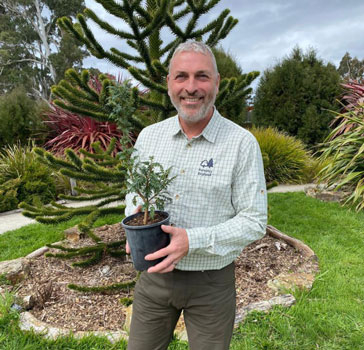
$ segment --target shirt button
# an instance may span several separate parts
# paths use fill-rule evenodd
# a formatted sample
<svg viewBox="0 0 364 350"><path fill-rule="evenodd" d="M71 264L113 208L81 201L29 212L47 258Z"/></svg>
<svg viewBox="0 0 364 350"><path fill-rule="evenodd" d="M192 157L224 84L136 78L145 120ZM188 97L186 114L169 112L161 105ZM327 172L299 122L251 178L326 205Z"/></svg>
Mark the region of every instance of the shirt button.
<svg viewBox="0 0 364 350"><path fill-rule="evenodd" d="M175 196L176 201L177 200L181 197L177 194Z"/></svg>
<svg viewBox="0 0 364 350"><path fill-rule="evenodd" d="M189 142L187 145L188 148L191 148L191 144Z"/></svg>
<svg viewBox="0 0 364 350"><path fill-rule="evenodd" d="M186 173L185 172L185 170L183 169L179 172L182 174Z"/></svg>

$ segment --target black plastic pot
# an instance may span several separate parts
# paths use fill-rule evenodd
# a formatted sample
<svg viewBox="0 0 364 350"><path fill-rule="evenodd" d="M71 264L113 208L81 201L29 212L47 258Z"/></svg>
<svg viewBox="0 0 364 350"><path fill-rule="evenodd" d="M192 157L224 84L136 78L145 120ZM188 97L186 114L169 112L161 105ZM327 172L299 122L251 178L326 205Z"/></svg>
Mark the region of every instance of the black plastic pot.
<svg viewBox="0 0 364 350"><path fill-rule="evenodd" d="M170 241L170 236L162 231L161 225L168 225L170 216L167 212L161 211L155 211L161 213L166 218L159 222L148 225L140 226L134 226L128 225L128 222L137 216L144 215L144 213L137 213L127 217L121 223L125 230L131 253L131 255L135 269L139 271L143 271L161 262L164 258L148 261L144 259L145 256L167 246Z"/></svg>

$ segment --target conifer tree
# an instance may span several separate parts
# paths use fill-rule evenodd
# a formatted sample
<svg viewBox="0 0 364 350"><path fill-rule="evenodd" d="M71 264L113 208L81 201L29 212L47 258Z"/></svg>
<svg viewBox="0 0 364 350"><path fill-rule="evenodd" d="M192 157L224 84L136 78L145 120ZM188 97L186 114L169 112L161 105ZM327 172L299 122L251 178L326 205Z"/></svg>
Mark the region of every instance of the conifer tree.
<svg viewBox="0 0 364 350"><path fill-rule="evenodd" d="M162 120L170 116L174 109L167 94L166 77L170 60L174 50L181 43L189 39L202 40L213 48L229 34L238 21L229 15L229 10L225 9L217 18L199 29L198 23L203 15L209 12L220 0L145 0L125 0L117 2L113 0L94 0L104 7L106 11L115 16L115 22L124 21L129 27L128 31L117 29L111 24L102 20L90 9L85 9L83 14L77 14L78 23L73 23L70 18L63 17L58 20L58 25L70 33L86 46L91 54L100 59L106 59L118 67L128 70L132 77L148 89L148 93L138 97L137 105L148 106L149 119L140 119L141 115L133 121L141 126ZM107 117L108 112L102 102L97 108L92 91L88 91L85 82L86 73L78 74L73 70L66 73L65 79L52 89L53 94L58 97L54 102L63 108L102 120ZM223 79L220 84L220 91L216 103L218 108L231 105L235 101L242 100L250 83L256 78L258 72L253 72L246 75L245 79L238 80L234 77ZM89 18L104 30L120 39L120 48L113 48L106 50L97 40L86 21ZM168 42L161 34L163 30L172 34L172 39ZM106 100L107 88L104 94L100 95L101 102ZM108 80L104 79L105 87L109 84Z"/></svg>

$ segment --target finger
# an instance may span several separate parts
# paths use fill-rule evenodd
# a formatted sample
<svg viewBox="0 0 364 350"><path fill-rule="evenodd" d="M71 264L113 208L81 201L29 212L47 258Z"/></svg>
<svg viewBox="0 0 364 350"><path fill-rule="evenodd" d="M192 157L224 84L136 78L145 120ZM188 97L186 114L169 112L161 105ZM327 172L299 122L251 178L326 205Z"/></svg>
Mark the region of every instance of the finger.
<svg viewBox="0 0 364 350"><path fill-rule="evenodd" d="M160 263L154 266L150 267L147 271L149 273L164 273L173 271L174 267L175 269L175 264L171 258L166 258Z"/></svg>
<svg viewBox="0 0 364 350"><path fill-rule="evenodd" d="M145 260L153 260L161 258L166 256L170 253L170 249L168 249L168 245L166 248L163 248L153 253L149 254L144 257Z"/></svg>
<svg viewBox="0 0 364 350"><path fill-rule="evenodd" d="M176 230L176 228L172 226L168 225L161 225L161 230L162 228L163 232L170 234L174 234Z"/></svg>
<svg viewBox="0 0 364 350"><path fill-rule="evenodd" d="M135 210L134 209L134 214L141 212L141 210L142 206L140 205L139 204Z"/></svg>
<svg viewBox="0 0 364 350"><path fill-rule="evenodd" d="M128 243L128 241L126 241L126 243L125 250L127 254L130 254L131 250L130 252L130 247Z"/></svg>

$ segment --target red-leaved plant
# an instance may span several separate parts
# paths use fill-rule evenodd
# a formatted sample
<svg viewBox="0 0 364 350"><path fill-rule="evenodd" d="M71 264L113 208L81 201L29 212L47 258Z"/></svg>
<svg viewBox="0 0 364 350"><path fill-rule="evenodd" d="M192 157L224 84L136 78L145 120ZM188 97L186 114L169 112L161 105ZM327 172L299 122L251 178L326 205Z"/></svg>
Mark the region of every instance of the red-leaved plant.
<svg viewBox="0 0 364 350"><path fill-rule="evenodd" d="M342 97L341 101L343 105L343 109L335 118L330 125L337 128L335 132L330 135L330 139L334 139L338 136L347 132L357 125L346 117L350 116L349 112L355 115L363 115L364 109L364 83L360 81L351 80L347 82L340 85L345 89L345 91Z"/></svg>
<svg viewBox="0 0 364 350"><path fill-rule="evenodd" d="M93 153L92 143L99 141L102 148L106 150L112 138L116 138L117 142L115 150L116 153L122 150L119 141L121 137L121 132L117 129L117 125L115 123L107 122L100 122L88 117L80 116L65 110L51 103L52 110L47 113L47 120L45 121L51 129L51 134L52 138L45 143L45 148L58 155L63 155L66 148L70 148L76 151L82 148L89 152Z"/></svg>
<svg viewBox="0 0 364 350"><path fill-rule="evenodd" d="M63 109L51 102L51 110L45 116L46 118L45 123L51 128L50 138L44 145L46 149L57 155L63 155L66 148L70 148L77 152L81 148L89 152L93 153L92 143L99 141L100 145L103 149L107 148L112 138L116 138L117 142L114 152L115 154L122 150L121 145L119 141L122 135L118 129L116 123L110 122L101 122L89 117L79 115ZM96 93L100 94L102 89L102 81L95 75L91 75L89 81L89 85ZM115 76L107 75L108 79L115 80ZM119 75L118 84L122 80Z"/></svg>

